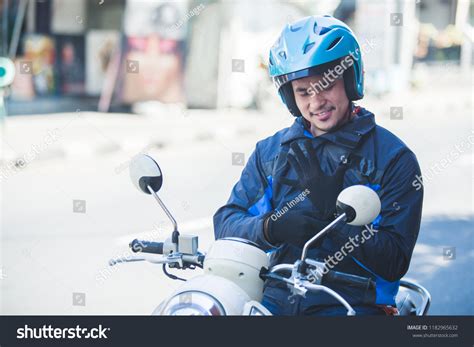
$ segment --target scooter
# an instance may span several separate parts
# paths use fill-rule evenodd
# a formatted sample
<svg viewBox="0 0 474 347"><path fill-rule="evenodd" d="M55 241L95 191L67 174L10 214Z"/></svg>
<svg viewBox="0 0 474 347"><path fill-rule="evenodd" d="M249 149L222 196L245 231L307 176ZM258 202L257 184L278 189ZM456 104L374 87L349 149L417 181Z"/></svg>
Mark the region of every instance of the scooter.
<svg viewBox="0 0 474 347"><path fill-rule="evenodd" d="M109 260L109 266L128 262L147 261L154 264L162 264L164 273L172 279L185 281L170 297L166 299L153 311L152 315L204 315L215 316L238 315L263 316L272 315L270 311L261 304L265 279L273 279L286 284L292 295L305 296L307 292L324 292L332 296L346 308L349 316L355 315L355 310L342 296L327 286L331 283L338 283L374 292L375 284L372 279L331 270L323 263L306 257L311 246L326 235L337 226L346 223L350 225L363 226L372 222L380 212L381 204L379 197L372 189L361 185L350 186L340 193L337 200L337 218L305 243L300 259L291 264L279 264L270 268L268 255L253 242L235 237L224 238L215 241L205 255L198 250L198 237L194 235L181 234L175 219L157 194L163 183L162 171L154 159L147 155L141 154L132 159L130 166L130 176L133 183L140 191L153 196L171 221L174 229L170 237L163 242L155 242L135 239L128 245L134 254ZM402 279L396 303L400 315L426 315L432 298L426 289L412 281ZM187 281L170 273L168 269L197 269L202 269L203 273Z"/></svg>

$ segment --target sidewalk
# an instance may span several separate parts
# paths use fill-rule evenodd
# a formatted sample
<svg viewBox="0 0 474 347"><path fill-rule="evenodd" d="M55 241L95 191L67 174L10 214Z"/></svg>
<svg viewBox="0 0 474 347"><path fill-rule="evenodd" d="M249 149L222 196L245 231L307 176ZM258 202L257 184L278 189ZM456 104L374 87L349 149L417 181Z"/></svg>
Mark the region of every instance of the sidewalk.
<svg viewBox="0 0 474 347"><path fill-rule="evenodd" d="M260 138L291 124L292 119L283 114L274 115L242 110L181 110L175 107L161 108L152 107L143 111L147 114L131 114L83 112L28 116L20 116L8 117L5 122L3 134L4 140L0 165L20 161L28 161L28 157L34 156L34 160L46 160L56 158L73 158L77 156L98 155L121 151L137 153L151 148L178 147L184 144L192 144L212 140L223 141L249 136Z"/></svg>

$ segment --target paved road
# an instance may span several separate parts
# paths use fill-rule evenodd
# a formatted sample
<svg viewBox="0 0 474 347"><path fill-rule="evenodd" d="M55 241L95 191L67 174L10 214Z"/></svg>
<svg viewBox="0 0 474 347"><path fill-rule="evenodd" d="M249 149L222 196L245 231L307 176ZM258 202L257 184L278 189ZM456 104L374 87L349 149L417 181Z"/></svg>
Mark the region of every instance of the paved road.
<svg viewBox="0 0 474 347"><path fill-rule="evenodd" d="M433 315L474 315L474 303L471 298L474 294L474 274L472 270L474 263L474 257L473 218L457 219L450 219L439 217L424 220L407 277L413 278L428 289L432 297L432 304L429 313Z"/></svg>

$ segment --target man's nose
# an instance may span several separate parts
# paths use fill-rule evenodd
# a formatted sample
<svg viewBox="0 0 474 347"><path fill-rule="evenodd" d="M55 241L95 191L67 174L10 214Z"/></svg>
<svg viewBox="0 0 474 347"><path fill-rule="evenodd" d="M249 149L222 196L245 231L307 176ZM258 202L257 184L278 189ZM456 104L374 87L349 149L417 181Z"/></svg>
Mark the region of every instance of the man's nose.
<svg viewBox="0 0 474 347"><path fill-rule="evenodd" d="M316 112L321 110L325 105L327 101L326 100L323 96L322 93L316 93L310 97L309 104L309 111L312 112Z"/></svg>

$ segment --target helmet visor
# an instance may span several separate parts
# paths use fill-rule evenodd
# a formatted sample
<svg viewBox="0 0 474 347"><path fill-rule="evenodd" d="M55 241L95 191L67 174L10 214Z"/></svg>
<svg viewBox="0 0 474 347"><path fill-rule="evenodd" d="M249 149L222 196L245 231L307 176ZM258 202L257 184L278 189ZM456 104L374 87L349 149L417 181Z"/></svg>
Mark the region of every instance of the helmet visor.
<svg viewBox="0 0 474 347"><path fill-rule="evenodd" d="M304 69L293 72L287 74L276 76L272 78L277 90L282 86L291 81L307 77L318 75L322 75L334 69L334 67L340 63L341 59L338 59L333 61L323 64Z"/></svg>

